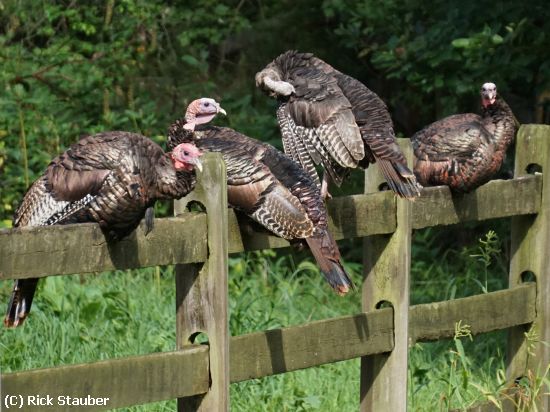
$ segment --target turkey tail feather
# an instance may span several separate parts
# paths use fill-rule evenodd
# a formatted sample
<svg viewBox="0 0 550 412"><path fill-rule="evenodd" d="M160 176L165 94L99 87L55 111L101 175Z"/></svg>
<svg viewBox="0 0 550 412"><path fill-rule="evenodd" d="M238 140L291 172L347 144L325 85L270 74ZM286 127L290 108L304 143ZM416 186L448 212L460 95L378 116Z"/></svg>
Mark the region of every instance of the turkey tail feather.
<svg viewBox="0 0 550 412"><path fill-rule="evenodd" d="M22 325L30 310L38 282L38 278L30 278L28 279L22 279L16 280L12 293L7 312L4 321L4 325L7 327L16 327Z"/></svg>
<svg viewBox="0 0 550 412"><path fill-rule="evenodd" d="M377 158L377 162L390 188L401 197L412 199L420 195L420 191L422 187L416 180L415 176L407 167L397 163L392 162L389 160Z"/></svg>
<svg viewBox="0 0 550 412"><path fill-rule="evenodd" d="M323 236L306 238L309 247L329 285L334 289L337 294L342 295L346 294L350 288L355 290L355 286L343 267L340 260L340 254L336 243L328 231L324 232Z"/></svg>

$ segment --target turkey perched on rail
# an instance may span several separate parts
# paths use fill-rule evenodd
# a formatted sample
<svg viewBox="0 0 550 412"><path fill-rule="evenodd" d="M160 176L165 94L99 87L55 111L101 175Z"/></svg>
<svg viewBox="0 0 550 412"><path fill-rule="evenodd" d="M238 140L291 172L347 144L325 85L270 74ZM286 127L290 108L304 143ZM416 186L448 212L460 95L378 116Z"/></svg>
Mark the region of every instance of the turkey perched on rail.
<svg viewBox="0 0 550 412"><path fill-rule="evenodd" d="M89 222L98 222L109 239L121 239L133 231L156 200L180 198L189 193L195 186L195 167L201 168L199 157L202 153L190 142L175 147L171 153L165 154L161 147L146 137L136 134L119 131L102 133L84 137L51 162L42 176L31 185L13 218L13 227L36 226ZM16 327L23 323L30 310L38 278L16 280L4 322L7 327Z"/></svg>
<svg viewBox="0 0 550 412"><path fill-rule="evenodd" d="M323 198L328 194L328 175L337 185L341 184L349 169L358 167L367 168L369 164L377 162L391 189L402 197L413 198L419 195L421 187L417 182L413 173L407 166L406 161L396 141L392 121L385 104L378 96L359 81L337 70L312 54L288 51L279 56L256 74L256 84L279 101L277 116L282 136L285 153L300 164L319 185L319 181L314 164L322 164L325 170L322 187Z"/></svg>
<svg viewBox="0 0 550 412"><path fill-rule="evenodd" d="M455 192L468 192L489 181L499 170L504 160L507 148L513 142L516 130L514 116L509 106L497 94L496 84L490 83L484 83L481 90L482 115L468 113L449 116L433 123L418 132L411 138L416 160L414 168L414 172L421 184L428 186L441 185L447 185Z"/></svg>
<svg viewBox="0 0 550 412"><path fill-rule="evenodd" d="M204 98L193 101L188 107L185 118L177 121L168 130L168 146L172 147L183 142L193 141L201 151L220 152L226 164L228 189L228 204L241 211L276 235L289 240L303 239L307 243L328 283L339 294L344 294L353 288L353 283L343 268L337 244L328 230L327 213L317 185L297 163L270 145L248 137L230 128L200 125L211 120L210 115L203 115L213 107L223 110L213 99Z"/></svg>

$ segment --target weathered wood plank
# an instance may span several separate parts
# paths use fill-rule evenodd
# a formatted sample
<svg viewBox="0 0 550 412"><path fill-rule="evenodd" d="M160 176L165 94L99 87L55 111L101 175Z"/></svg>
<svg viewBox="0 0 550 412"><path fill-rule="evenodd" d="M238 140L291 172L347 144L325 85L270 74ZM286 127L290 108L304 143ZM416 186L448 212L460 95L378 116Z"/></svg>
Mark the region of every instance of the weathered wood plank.
<svg viewBox="0 0 550 412"><path fill-rule="evenodd" d="M530 175L511 180L493 180L482 186L472 193L451 195L449 188L445 186L423 188L421 197L414 202L413 208L414 212L413 225L415 229L439 225L449 225L469 221L473 221L537 213L540 207L542 184L542 177Z"/></svg>
<svg viewBox="0 0 550 412"><path fill-rule="evenodd" d="M394 329L394 347L391 353L361 357L360 410L364 412L384 410L393 411L407 411L407 379L409 324L409 297L412 221L412 201L394 196L395 207L396 229L391 235L368 236L364 240L364 280L362 290L362 307L365 312L373 311L380 308L380 304L387 303L392 306ZM368 169L365 175L365 192L372 193L377 191L384 180L378 168L373 167ZM412 152L409 141L401 141L401 147L409 165L412 165Z"/></svg>
<svg viewBox="0 0 550 412"><path fill-rule="evenodd" d="M394 232L396 225L395 200L395 196L391 191L370 193L367 195L355 195L331 199L328 203L327 207L328 209L330 229L335 239L362 237L375 234L388 234Z"/></svg>
<svg viewBox="0 0 550 412"><path fill-rule="evenodd" d="M379 311L318 321L301 325L238 336L231 339L230 373L232 383L296 370L338 361L350 359L369 354L388 352L393 348L393 325L391 309L384 309Z"/></svg>
<svg viewBox="0 0 550 412"><path fill-rule="evenodd" d="M25 403L24 411L44 410L67 411L81 410L86 411L109 410L120 407L135 405L206 392L209 386L208 347L196 345L180 351L154 354L83 364L5 374L1 378L2 400L8 395L21 396ZM95 398L108 398L104 406L62 406L58 401L58 396L68 396L86 399L87 394ZM55 400L55 407L32 407L27 404L28 397L33 395L50 396Z"/></svg>
<svg viewBox="0 0 550 412"><path fill-rule="evenodd" d="M455 332L455 324L460 321L469 326L473 335L526 324L532 321L536 315L535 305L536 287L535 283L527 283L510 289L464 298L434 303L411 306L409 317L410 346L419 341L430 341L453 337Z"/></svg>
<svg viewBox="0 0 550 412"><path fill-rule="evenodd" d="M273 235L258 224L252 221L242 214L230 209L228 218L229 244L229 253L237 253L245 251L280 248L287 247L291 244L286 240Z"/></svg>
<svg viewBox="0 0 550 412"><path fill-rule="evenodd" d="M338 240L346 238L360 237L372 234L390 233L395 230L394 194L387 192L381 192L368 195L357 195L335 198L328 201L327 210L329 217L329 226L334 238ZM229 217L229 231L230 253L240 252L244 250L252 250L287 247L291 244L287 241L272 235L245 218L238 218L234 212L230 210Z"/></svg>
<svg viewBox="0 0 550 412"><path fill-rule="evenodd" d="M509 283L511 288L523 282L523 277L526 272L532 272L536 278L537 289L536 300L536 318L530 328L518 327L510 331L508 344L507 379L511 382L524 375L530 370L534 373L546 370L550 362L550 298L550 266L548 262L548 256L550 248L550 126L542 125L524 125L518 131L516 144L515 177L519 178L537 169L543 173L542 199L539 213L535 216L514 217L512 220L511 257ZM537 405L540 411L550 411L550 395L541 398ZM531 339L539 342L528 342L526 331L531 332ZM550 392L550 388L547 384L540 392Z"/></svg>
<svg viewBox="0 0 550 412"><path fill-rule="evenodd" d="M228 268L227 181L225 165L219 153L208 153L203 156L204 171L197 176L197 189L183 201L175 202L175 214L181 213L184 207L183 203L191 200L198 201L205 206L207 214L208 257L203 264L176 265L176 324L177 348L181 349L194 342L195 336L202 331L208 335L210 376L210 388L205 394L178 399L178 411L229 411L229 346L228 313Z"/></svg>
<svg viewBox="0 0 550 412"><path fill-rule="evenodd" d="M320 365L367 355L388 352L393 348L393 323L391 309L386 308L361 314L318 321L307 324L243 335L231 338L231 382L237 382ZM454 337L455 323L460 320L469 325L473 335L529 323L535 318L534 299L536 293L534 284L525 284L510 290L498 291L449 301L412 306L409 310L409 328L412 344L416 341L427 341Z"/></svg>
<svg viewBox="0 0 550 412"><path fill-rule="evenodd" d="M57 274L83 273L119 269L124 269L187 262L202 262L206 256L206 216L202 214L191 214L184 217L156 219L153 231L145 236L141 225L134 233L119 242L107 243L98 224L85 224L4 230L0 231L0 279L36 277Z"/></svg>
<svg viewBox="0 0 550 412"><path fill-rule="evenodd" d="M194 345L177 352L163 353L84 364L21 372L2 375L2 386L3 394L29 395L34 394L68 395L83 398L88 394L110 398L107 408L92 408L88 410L100 410L204 393L208 390L208 355L209 347L205 345ZM231 338L230 353L230 377L232 383L353 358L363 355L391 351L393 344L393 326L391 309L384 309L372 313L329 319L291 327L249 334Z"/></svg>
<svg viewBox="0 0 550 412"><path fill-rule="evenodd" d="M64 394L81 397L88 394L111 397L109 407L113 408L203 393L208 390L208 345L196 345L177 352L164 353L85 364L7 374L2 376L2 387L4 394ZM306 324L242 335L230 338L230 382L238 382L373 354L388 352L393 349L393 328L392 309L386 308L371 312L317 321ZM535 285L525 284L512 289L443 302L413 306L409 309L410 335L415 340L422 341L452 337L455 324L459 319L470 325L474 334L507 328L531 322L535 319L533 304ZM436 328L442 328L441 334L436 332Z"/></svg>
<svg viewBox="0 0 550 412"><path fill-rule="evenodd" d="M133 234L121 241L108 246L98 224L87 224L4 230L0 230L0 280L27 277L40 277L58 274L84 273L170 264L201 262L206 258L206 217L202 212L175 218L155 219L155 229L146 238L141 227ZM420 228L429 225L453 224L473 219L494 218L537 213L540 207L541 177L531 175L512 180L490 182L468 196L452 198L447 187L425 188L422 196L413 203L413 228ZM395 230L395 204L393 192L384 192L331 199L328 203L329 223L336 239L390 233ZM234 253L246 250L287 247L289 243L266 232L259 232L251 225L244 223L239 224L234 211L230 209L228 217L229 252ZM491 209L491 215L480 211Z"/></svg>

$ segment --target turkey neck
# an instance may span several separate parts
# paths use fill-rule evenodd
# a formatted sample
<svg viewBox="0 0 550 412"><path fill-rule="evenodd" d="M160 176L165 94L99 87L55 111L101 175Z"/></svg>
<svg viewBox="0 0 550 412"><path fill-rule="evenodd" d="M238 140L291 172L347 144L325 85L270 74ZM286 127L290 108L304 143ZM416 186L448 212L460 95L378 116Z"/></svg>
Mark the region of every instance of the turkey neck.
<svg viewBox="0 0 550 412"><path fill-rule="evenodd" d="M169 154L167 153L162 156L155 168L156 177L156 199L166 199L181 198L190 192L193 188L196 182L196 176L194 171L190 172L184 171L176 171Z"/></svg>
<svg viewBox="0 0 550 412"><path fill-rule="evenodd" d="M482 108L483 125L492 133L494 142L497 146L497 150L505 150L513 140L515 131L514 118L512 111L505 101L500 98L497 98L494 104Z"/></svg>
<svg viewBox="0 0 550 412"><path fill-rule="evenodd" d="M178 198L190 192L195 187L196 181L196 176L195 172L175 171L175 183L171 180L173 177L171 173L168 173L168 180L165 182L161 182L163 186L161 190L164 195L168 194L168 197L176 195ZM184 117L177 120L168 128L167 141L168 150L172 150L178 145L182 143L194 143L196 137L194 131L185 129L184 127L187 123ZM169 165L173 171L174 169L171 161L168 157Z"/></svg>
<svg viewBox="0 0 550 412"><path fill-rule="evenodd" d="M187 123L186 118L182 118L177 120L169 127L168 132L167 140L168 144L168 149L171 150L179 144L184 143L192 143L195 139L195 135L194 131L185 129L184 127Z"/></svg>

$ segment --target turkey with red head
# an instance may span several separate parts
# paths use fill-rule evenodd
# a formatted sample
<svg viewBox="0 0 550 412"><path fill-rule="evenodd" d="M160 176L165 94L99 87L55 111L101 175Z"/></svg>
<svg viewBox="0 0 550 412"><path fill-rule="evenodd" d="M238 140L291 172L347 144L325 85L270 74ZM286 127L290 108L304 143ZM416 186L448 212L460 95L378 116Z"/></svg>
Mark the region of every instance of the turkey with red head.
<svg viewBox="0 0 550 412"><path fill-rule="evenodd" d="M172 147L183 142L194 142L199 149L206 152L219 152L226 163L228 191L228 203L234 208L242 212L276 235L291 241L303 240L307 243L328 283L339 294L345 294L354 285L342 266L338 246L328 230L327 213L318 187L306 172L294 161L270 145L248 137L230 128L200 125L210 120L204 112L222 111L218 103L212 99L204 98L193 101L188 107L185 118L177 121L168 130L168 146Z"/></svg>
<svg viewBox="0 0 550 412"><path fill-rule="evenodd" d="M481 89L482 116L471 113L452 115L433 123L421 130L411 137L415 158L414 172L420 182L425 186L447 185L455 192L469 192L490 180L500 169L504 160L507 149L514 139L516 129L514 116L509 106L497 94L497 89L495 83L484 83Z"/></svg>
<svg viewBox="0 0 550 412"><path fill-rule="evenodd" d="M396 140L390 115L385 104L378 96L359 81L337 70L312 54L288 51L279 56L256 74L256 85L277 99L279 103L277 114L285 152L305 169L315 182L320 183L314 166L321 163L325 170L322 187L323 198L327 195L328 175L337 185L341 184L349 169L358 167L367 168L369 164L377 162L390 188L400 196L407 198L419 196L421 187L408 167Z"/></svg>
<svg viewBox="0 0 550 412"><path fill-rule="evenodd" d="M108 239L120 239L131 233L138 225L148 208L152 207L156 200L181 198L191 191L195 184L195 167L201 168L199 157L202 153L191 142L176 146L171 153L164 153L160 146L142 135L118 131L98 134L84 137L51 162L42 176L30 186L14 216L13 227L36 226L90 222L98 222ZM30 278L16 280L4 322L7 327L16 327L23 323L30 310L38 279Z"/></svg>

